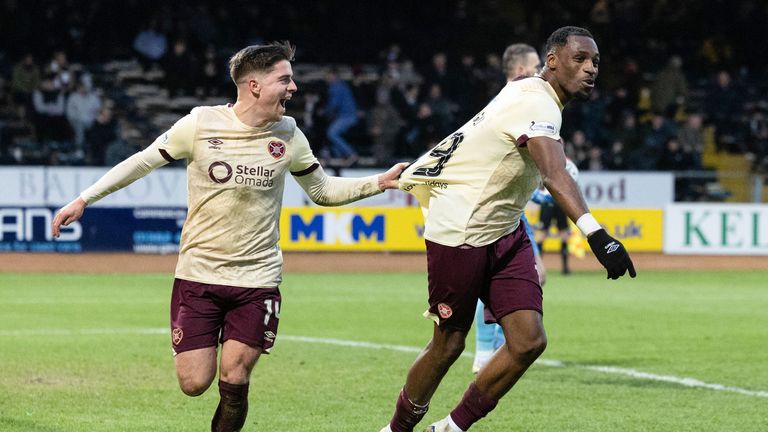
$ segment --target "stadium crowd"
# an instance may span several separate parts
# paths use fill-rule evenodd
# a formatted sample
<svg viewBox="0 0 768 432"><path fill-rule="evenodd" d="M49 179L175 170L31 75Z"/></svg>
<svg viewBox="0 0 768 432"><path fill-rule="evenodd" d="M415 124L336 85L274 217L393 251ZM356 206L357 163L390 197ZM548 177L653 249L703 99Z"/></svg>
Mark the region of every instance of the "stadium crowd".
<svg viewBox="0 0 768 432"><path fill-rule="evenodd" d="M184 9L175 9L170 1L85 2L63 1L24 2L7 0L0 5L0 25L3 29L0 50L0 165L112 165L150 143L165 128L196 105L233 100L225 61L241 45L286 38L300 46L295 70L299 91L287 107L309 138L316 153L330 165L386 166L395 160L412 160L473 116L505 83L500 54L507 43L526 42L540 48L546 33L562 24L590 27L601 45L601 76L589 102L572 104L565 111L563 136L567 154L583 170L703 170L702 151L709 144L719 151L745 155L756 172L768 172L768 69L767 65L768 5L756 0L698 2L690 0L604 0L554 1L544 5L529 1L504 2L428 1L400 9L336 0L308 6L276 1L254 2L239 0L213 7L206 1L190 1ZM678 199L698 199L691 188L684 187Z"/></svg>

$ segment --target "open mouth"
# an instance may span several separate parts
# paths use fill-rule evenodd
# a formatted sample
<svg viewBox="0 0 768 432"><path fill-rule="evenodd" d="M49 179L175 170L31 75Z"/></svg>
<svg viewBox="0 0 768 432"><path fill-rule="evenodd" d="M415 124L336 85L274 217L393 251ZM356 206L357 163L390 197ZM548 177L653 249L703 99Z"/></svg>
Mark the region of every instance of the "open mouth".
<svg viewBox="0 0 768 432"><path fill-rule="evenodd" d="M287 99L280 99L279 102L280 106L283 108L287 107L286 106Z"/></svg>
<svg viewBox="0 0 768 432"><path fill-rule="evenodd" d="M590 79L591 80L586 80L582 81L582 83L585 87L590 88L590 89L594 87L595 81Z"/></svg>

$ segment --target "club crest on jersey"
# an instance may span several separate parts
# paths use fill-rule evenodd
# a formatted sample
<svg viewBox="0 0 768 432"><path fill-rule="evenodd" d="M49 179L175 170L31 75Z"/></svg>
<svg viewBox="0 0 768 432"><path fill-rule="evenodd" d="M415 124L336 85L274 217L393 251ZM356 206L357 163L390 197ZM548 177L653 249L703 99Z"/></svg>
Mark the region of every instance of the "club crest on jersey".
<svg viewBox="0 0 768 432"><path fill-rule="evenodd" d="M441 318L445 319L449 318L452 314L452 310L451 307L444 303L439 303L437 307L439 315Z"/></svg>
<svg viewBox="0 0 768 432"><path fill-rule="evenodd" d="M557 130L554 124L550 122L541 122L531 121L529 128L529 130L534 131L538 131L553 135L557 133Z"/></svg>
<svg viewBox="0 0 768 432"><path fill-rule="evenodd" d="M174 345L177 345L182 341L183 337L183 330L180 328L174 328L172 332L172 341Z"/></svg>
<svg viewBox="0 0 768 432"><path fill-rule="evenodd" d="M268 145L268 150L271 156L272 156L276 159L283 157L285 153L286 147L285 143L278 141L271 141Z"/></svg>

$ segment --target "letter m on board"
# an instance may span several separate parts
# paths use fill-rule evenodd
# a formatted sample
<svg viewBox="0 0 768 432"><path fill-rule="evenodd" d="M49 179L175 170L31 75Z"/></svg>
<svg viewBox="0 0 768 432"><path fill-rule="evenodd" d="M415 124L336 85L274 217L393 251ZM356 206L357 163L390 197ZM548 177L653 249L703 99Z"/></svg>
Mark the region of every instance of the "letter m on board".
<svg viewBox="0 0 768 432"><path fill-rule="evenodd" d="M315 241L321 242L324 240L323 217L321 214L314 215L309 223L305 223L301 216L302 215L294 214L290 216L290 237L293 242L300 240L300 236L309 240L314 234L315 238Z"/></svg>
<svg viewBox="0 0 768 432"><path fill-rule="evenodd" d="M384 242L385 221L383 215L377 215L372 219L370 223L366 224L365 220L361 216L357 215L352 219L352 233L354 241L359 241L362 236L369 238L376 236L376 242Z"/></svg>

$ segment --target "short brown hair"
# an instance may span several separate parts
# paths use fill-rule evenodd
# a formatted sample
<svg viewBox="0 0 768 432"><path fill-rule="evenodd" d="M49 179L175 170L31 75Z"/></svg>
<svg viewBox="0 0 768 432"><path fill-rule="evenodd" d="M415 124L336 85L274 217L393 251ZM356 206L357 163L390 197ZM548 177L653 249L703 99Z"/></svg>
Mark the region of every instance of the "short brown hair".
<svg viewBox="0 0 768 432"><path fill-rule="evenodd" d="M534 47L527 44L521 43L509 45L505 50L502 57L502 65L503 71L506 75L514 68L513 64L517 63L518 64L523 62L527 53L537 53Z"/></svg>
<svg viewBox="0 0 768 432"><path fill-rule="evenodd" d="M296 47L287 41L281 41L279 42L272 42L266 45L253 45L242 49L232 56L229 61L230 73L231 78L236 84L245 76L253 72L269 72L275 64L282 60L293 61L295 53Z"/></svg>

